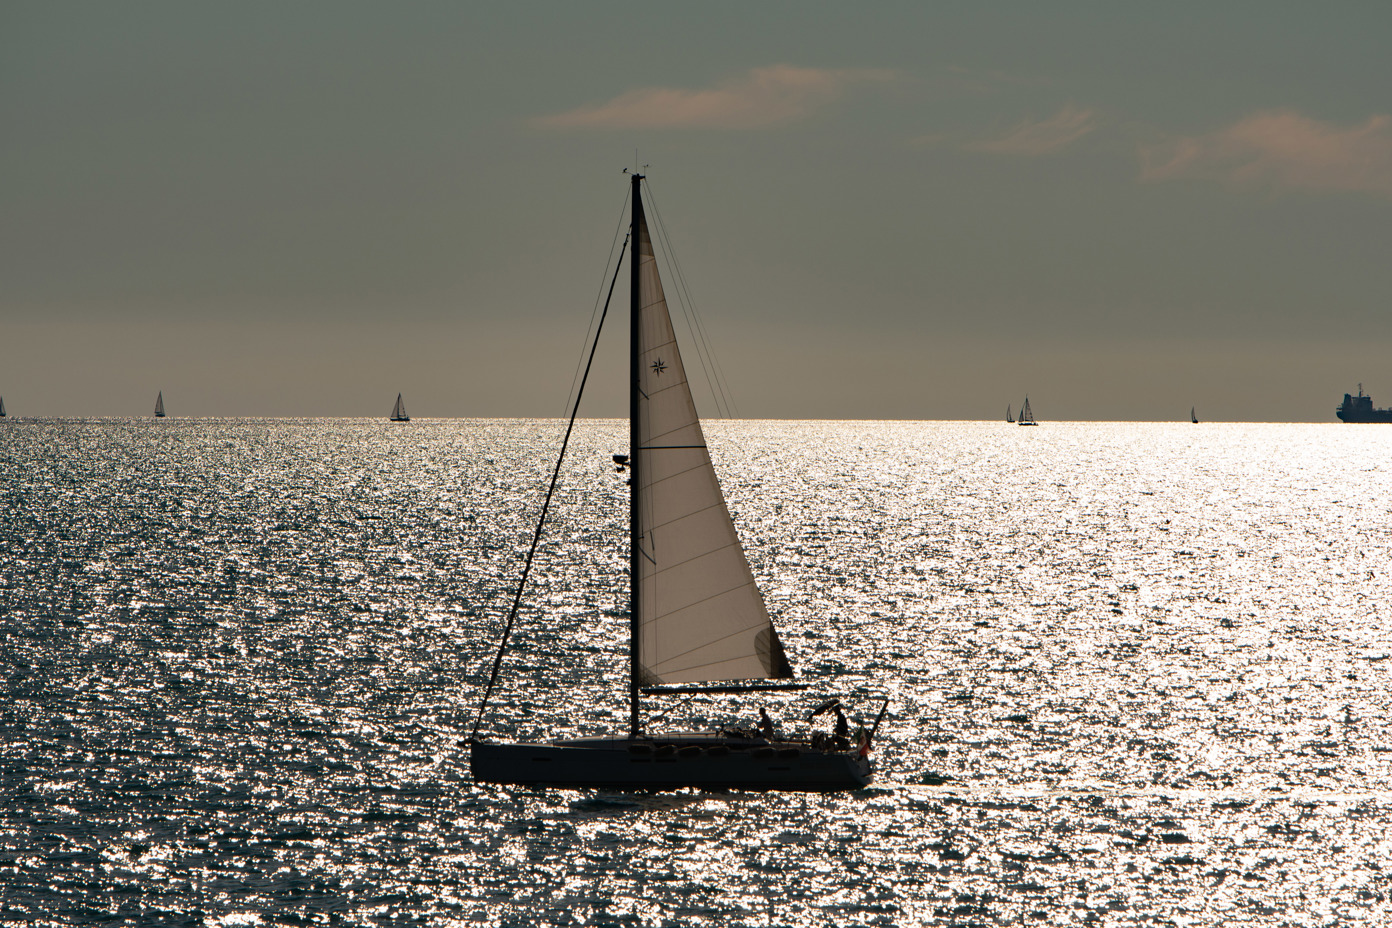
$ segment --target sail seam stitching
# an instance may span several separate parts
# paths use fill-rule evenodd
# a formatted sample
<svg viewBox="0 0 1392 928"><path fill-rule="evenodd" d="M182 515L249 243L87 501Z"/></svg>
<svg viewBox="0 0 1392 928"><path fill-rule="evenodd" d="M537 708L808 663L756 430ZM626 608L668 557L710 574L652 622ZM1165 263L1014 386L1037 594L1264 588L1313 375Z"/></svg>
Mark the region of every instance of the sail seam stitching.
<svg viewBox="0 0 1392 928"><path fill-rule="evenodd" d="M694 654L705 648L714 646L733 638L755 631L762 623L741 629L703 645L699 648L692 648L671 657L668 661ZM714 666L719 664L734 663L747 658L735 657L701 663L695 663L673 668L668 668L666 673L679 673L705 667ZM659 671L659 675L663 672Z"/></svg>
<svg viewBox="0 0 1392 928"><path fill-rule="evenodd" d="M710 511L717 508L717 504L714 503L708 506L686 512L676 517L659 524L653 524L649 529L650 532L660 528L665 528L691 516Z"/></svg>
<svg viewBox="0 0 1392 928"><path fill-rule="evenodd" d="M656 479L652 480L646 484L645 488L649 490L659 485L693 472L698 471L704 471L709 461L701 461L689 467L678 470Z"/></svg>
<svg viewBox="0 0 1392 928"><path fill-rule="evenodd" d="M736 543L732 542L708 550L702 553L678 562L660 568L648 576L657 577L669 570L673 570L714 554L737 547Z"/></svg>
<svg viewBox="0 0 1392 928"><path fill-rule="evenodd" d="M641 620L640 624L645 626L650 624L679 614L685 611L747 587L755 586L754 581L751 579L729 588L701 599L682 605L680 608ZM742 631L747 631L762 626L767 619L765 612L765 619L761 620L756 624L731 634L738 634ZM725 639L715 639L712 643Z"/></svg>

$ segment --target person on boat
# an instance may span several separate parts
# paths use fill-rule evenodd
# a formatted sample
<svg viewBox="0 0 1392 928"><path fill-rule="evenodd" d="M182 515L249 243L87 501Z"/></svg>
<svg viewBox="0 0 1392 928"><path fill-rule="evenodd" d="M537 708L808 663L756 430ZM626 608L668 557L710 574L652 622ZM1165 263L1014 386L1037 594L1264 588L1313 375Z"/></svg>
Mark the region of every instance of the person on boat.
<svg viewBox="0 0 1392 928"><path fill-rule="evenodd" d="M850 746L850 731L848 722L840 706L838 704L835 708L836 718L834 732L834 745L837 749L844 750Z"/></svg>
<svg viewBox="0 0 1392 928"><path fill-rule="evenodd" d="M760 706L759 711L760 719L758 724L758 728L760 733L764 739L771 742L776 740L776 730L773 721L766 711L764 707Z"/></svg>

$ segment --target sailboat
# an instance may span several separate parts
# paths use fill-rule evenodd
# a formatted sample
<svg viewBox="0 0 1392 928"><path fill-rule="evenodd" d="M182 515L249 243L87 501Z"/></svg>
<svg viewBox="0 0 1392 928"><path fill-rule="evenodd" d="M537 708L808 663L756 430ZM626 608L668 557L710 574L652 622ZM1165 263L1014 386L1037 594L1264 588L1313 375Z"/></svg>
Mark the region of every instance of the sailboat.
<svg viewBox="0 0 1392 928"><path fill-rule="evenodd" d="M1015 421L1014 416L1013 418L1010 404L1007 408L1006 423L1014 423Z"/></svg>
<svg viewBox="0 0 1392 928"><path fill-rule="evenodd" d="M1037 425L1032 413L1028 397L1026 395L1018 420L1018 425L1023 426L1033 426Z"/></svg>
<svg viewBox="0 0 1392 928"><path fill-rule="evenodd" d="M402 422L409 421L409 417L405 410L402 395L399 393L395 404L391 414L390 421L397 422Z"/></svg>
<svg viewBox="0 0 1392 928"><path fill-rule="evenodd" d="M1196 416L1195 407L1191 407L1191 423L1197 424L1199 421Z"/></svg>
<svg viewBox="0 0 1392 928"><path fill-rule="evenodd" d="M0 397L0 417L5 417L7 414L4 406L3 397Z"/></svg>
<svg viewBox="0 0 1392 928"><path fill-rule="evenodd" d="M157 400L154 411L154 417L166 417L162 396L162 391L160 391Z"/></svg>
<svg viewBox="0 0 1392 928"><path fill-rule="evenodd" d="M644 212L639 174L633 173L630 272L630 437L628 454L614 455L614 462L630 476L630 526L629 721L627 734L533 743L498 743L478 734L517 608L515 600L469 740L475 781L579 789L661 790L679 788L831 792L865 787L871 780L870 748L888 700L869 731L862 728L853 740L835 699L814 709L838 711L837 735L795 739L779 737L767 719L757 732L730 727L706 731L649 731L643 697L699 693L731 693L806 688L797 684L758 681L788 681L794 674L756 584L713 469L673 329ZM545 518L545 506L532 548L534 554Z"/></svg>

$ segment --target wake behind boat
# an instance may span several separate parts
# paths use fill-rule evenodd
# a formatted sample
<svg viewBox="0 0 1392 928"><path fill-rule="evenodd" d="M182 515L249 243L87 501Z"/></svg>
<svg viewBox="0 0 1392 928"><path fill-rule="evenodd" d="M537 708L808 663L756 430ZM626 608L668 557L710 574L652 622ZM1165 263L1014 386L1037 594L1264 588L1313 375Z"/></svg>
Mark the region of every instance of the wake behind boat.
<svg viewBox="0 0 1392 928"><path fill-rule="evenodd" d="M818 708L837 711L836 734L783 740L768 722L758 731L734 730L649 732L642 697L668 694L751 692L805 687L753 682L792 679L793 672L751 571L714 472L676 341L641 200L641 174L632 176L630 283L630 452L613 460L630 478L630 535L629 732L625 735L534 743L497 743L478 736L546 516L547 499L470 739L472 771L476 781L569 788L835 791L861 788L871 781L870 749L885 706L871 729L852 736L835 699Z"/></svg>

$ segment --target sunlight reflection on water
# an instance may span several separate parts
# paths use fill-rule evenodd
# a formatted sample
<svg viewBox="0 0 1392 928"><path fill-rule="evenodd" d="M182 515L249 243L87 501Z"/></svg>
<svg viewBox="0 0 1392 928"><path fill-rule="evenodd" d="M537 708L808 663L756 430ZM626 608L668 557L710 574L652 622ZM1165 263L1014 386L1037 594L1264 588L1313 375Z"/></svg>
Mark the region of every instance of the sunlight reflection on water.
<svg viewBox="0 0 1392 928"><path fill-rule="evenodd" d="M842 796L570 793L475 787L462 746L562 429L552 421L57 420L7 423L0 437L0 626L3 636L0 922L248 923L726 925L1107 923L1113 925L1378 923L1392 904L1392 738L1389 734L1392 596L1392 429L1348 426L1100 423L750 422L708 423L712 453L752 563L794 664L815 694L768 698L776 717L793 728L810 701L835 692L870 714L876 692L891 695L873 789ZM540 737L613 731L626 721L624 486L608 460L627 440L622 423L582 422L489 727L496 735ZM671 706L670 723L751 718L752 707L707 696Z"/></svg>

